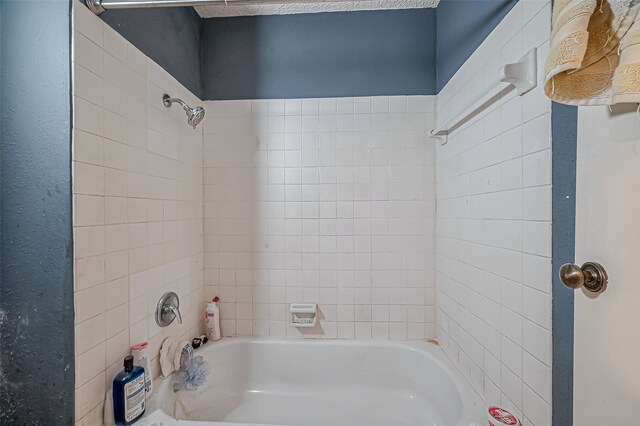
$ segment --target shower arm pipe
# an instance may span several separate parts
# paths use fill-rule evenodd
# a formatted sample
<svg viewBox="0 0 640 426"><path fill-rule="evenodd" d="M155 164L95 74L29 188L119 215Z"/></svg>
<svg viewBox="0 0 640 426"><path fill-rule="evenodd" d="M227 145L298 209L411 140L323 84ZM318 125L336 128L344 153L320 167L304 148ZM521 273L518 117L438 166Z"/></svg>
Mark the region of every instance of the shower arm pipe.
<svg viewBox="0 0 640 426"><path fill-rule="evenodd" d="M185 102L178 98L174 98L167 95L166 95L164 96L163 97L163 103L166 107L170 107L174 102L179 104L183 109L185 108L189 108L187 104Z"/></svg>
<svg viewBox="0 0 640 426"><path fill-rule="evenodd" d="M163 7L178 7L201 6L211 5L230 2L235 4L250 3L252 1L240 0L156 0L85 0L88 8L93 12L98 15L107 10L116 9L156 8Z"/></svg>

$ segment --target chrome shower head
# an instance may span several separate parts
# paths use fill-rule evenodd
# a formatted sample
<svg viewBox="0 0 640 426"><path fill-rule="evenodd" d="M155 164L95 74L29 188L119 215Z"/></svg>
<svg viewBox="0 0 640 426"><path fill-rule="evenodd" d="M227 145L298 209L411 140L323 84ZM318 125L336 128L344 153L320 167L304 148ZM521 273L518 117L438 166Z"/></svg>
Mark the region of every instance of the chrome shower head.
<svg viewBox="0 0 640 426"><path fill-rule="evenodd" d="M198 124L202 121L205 115L205 111L203 107L198 106L198 107L193 108L189 108L187 112L188 120L188 124L192 126L195 129Z"/></svg>
<svg viewBox="0 0 640 426"><path fill-rule="evenodd" d="M163 103L167 108L171 107L173 102L176 102L182 106L187 116L188 124L192 126L195 129L198 124L202 121L205 115L205 111L204 108L199 106L194 108L191 108L180 99L176 98L172 98L167 94L163 94Z"/></svg>

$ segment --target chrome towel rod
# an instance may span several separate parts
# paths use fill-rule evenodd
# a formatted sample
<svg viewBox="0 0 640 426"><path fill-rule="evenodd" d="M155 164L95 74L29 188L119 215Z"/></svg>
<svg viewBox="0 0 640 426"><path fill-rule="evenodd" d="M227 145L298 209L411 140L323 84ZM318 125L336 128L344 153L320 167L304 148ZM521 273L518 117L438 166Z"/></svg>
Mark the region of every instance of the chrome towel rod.
<svg viewBox="0 0 640 426"><path fill-rule="evenodd" d="M441 145L445 145L448 141L448 135L507 94L515 89L518 95L522 96L532 90L537 86L537 49L533 48L523 57L518 62L504 65L500 70L500 74L497 80L487 86L487 88L481 95L474 99L464 111L453 119L448 122L442 124L442 128L430 130L430 136L441 139ZM502 83L509 83L506 86Z"/></svg>
<svg viewBox="0 0 640 426"><path fill-rule="evenodd" d="M86 0L87 7L96 14L99 15L106 10L115 9L155 8L156 7L178 7L201 6L223 3L232 2L235 4L249 3L247 1L229 0L145 0Z"/></svg>

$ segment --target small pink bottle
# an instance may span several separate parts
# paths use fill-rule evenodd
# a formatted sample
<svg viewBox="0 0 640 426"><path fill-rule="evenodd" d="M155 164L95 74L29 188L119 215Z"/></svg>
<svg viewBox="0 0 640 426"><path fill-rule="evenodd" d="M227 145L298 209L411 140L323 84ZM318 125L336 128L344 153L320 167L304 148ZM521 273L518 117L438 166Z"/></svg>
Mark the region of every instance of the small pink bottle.
<svg viewBox="0 0 640 426"><path fill-rule="evenodd" d="M490 426L522 426L518 418L505 409L495 406L489 406L487 415L488 417L488 422Z"/></svg>
<svg viewBox="0 0 640 426"><path fill-rule="evenodd" d="M221 336L219 312L218 302L220 298L216 296L208 303L206 308L204 312L205 322L205 332L207 339L211 341L215 341L220 340Z"/></svg>

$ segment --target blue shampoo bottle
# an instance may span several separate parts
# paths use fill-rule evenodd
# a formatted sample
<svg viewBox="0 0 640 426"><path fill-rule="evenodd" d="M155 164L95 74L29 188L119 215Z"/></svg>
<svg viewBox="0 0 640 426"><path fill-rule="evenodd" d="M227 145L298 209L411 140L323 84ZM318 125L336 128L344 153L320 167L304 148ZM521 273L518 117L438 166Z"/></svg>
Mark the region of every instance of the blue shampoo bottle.
<svg viewBox="0 0 640 426"><path fill-rule="evenodd" d="M113 396L114 418L116 425L120 426L133 424L142 417L145 411L146 402L145 385L144 368L133 365L133 356L129 355L124 358L124 370L117 374L113 381Z"/></svg>

